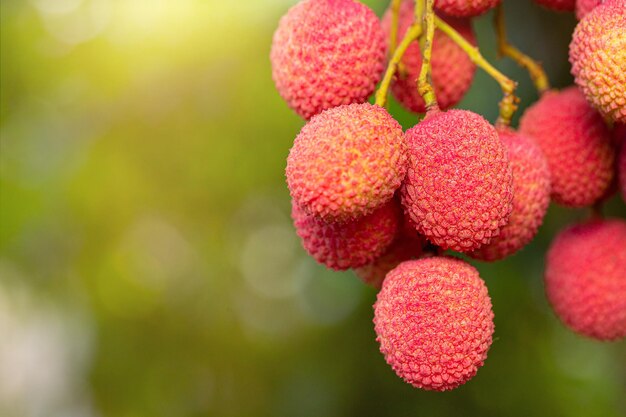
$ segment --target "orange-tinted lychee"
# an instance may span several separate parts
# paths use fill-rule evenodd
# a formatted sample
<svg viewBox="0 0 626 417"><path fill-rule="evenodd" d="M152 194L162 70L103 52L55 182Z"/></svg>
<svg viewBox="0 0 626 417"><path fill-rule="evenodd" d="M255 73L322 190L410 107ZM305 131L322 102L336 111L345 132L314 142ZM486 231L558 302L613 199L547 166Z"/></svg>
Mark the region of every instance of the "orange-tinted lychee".
<svg viewBox="0 0 626 417"><path fill-rule="evenodd" d="M582 90L587 100L607 118L617 122L626 122L626 0L615 0L606 2L596 7L579 22L575 30L570 44L569 57L576 83Z"/></svg>
<svg viewBox="0 0 626 417"><path fill-rule="evenodd" d="M292 199L307 213L319 217L328 222L354 219L370 213L391 199L403 180L407 167L406 145L401 127L384 108L365 103L348 105L330 109L312 118L302 129L295 141L287 160L286 176Z"/></svg>
<svg viewBox="0 0 626 417"><path fill-rule="evenodd" d="M417 388L440 391L453 389L471 379L483 364L492 341L494 328L492 307L486 286L474 267L458 259L443 257L433 257L404 262L388 273L374 307L375 315L374 319L375 329L380 348L387 362L400 377Z"/></svg>
<svg viewBox="0 0 626 417"><path fill-rule="evenodd" d="M326 109L347 104L365 102L374 90L384 71L386 43L379 20L372 10L356 0L304 0L293 6L281 20L274 35L270 57L271 58L273 78L279 93L292 109L302 117L308 119Z"/></svg>

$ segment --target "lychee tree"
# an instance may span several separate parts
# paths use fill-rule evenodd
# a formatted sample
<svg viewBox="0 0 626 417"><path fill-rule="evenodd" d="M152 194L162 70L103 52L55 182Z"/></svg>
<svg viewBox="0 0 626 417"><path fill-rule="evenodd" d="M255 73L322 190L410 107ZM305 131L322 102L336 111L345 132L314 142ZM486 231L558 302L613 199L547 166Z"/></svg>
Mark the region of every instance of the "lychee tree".
<svg viewBox="0 0 626 417"><path fill-rule="evenodd" d="M281 20L273 38L271 60L276 87L289 106L307 122L294 142L287 161L286 176L292 200L294 226L307 253L332 270L353 269L364 282L380 289L374 308L374 325L381 352L398 376L419 389L443 391L455 388L473 378L487 357L494 329L492 305L486 286L474 266L454 255L456 251L476 260L491 262L506 258L530 243L541 225L550 201L566 207L590 208L588 220L559 232L547 255L545 279L546 295L560 321L579 334L600 340L615 340L626 337L626 221L602 218L602 202L620 188L626 195L625 153L622 145L626 110L626 0L535 0L541 5L557 11L576 11L580 20L570 46L570 61L577 84L560 91L553 90L541 65L507 41L502 2L498 0L392 0L381 21L369 8L355 0L303 0L290 9ZM519 103L516 93L517 83L495 68L482 54L473 33L471 19L494 8L494 31L499 55L509 57L527 70L541 98L522 116L519 132L510 125ZM480 115L468 110L451 109L468 91L477 67L496 80L502 92L498 118L493 125ZM408 111L424 114L419 123L404 132L386 108L389 91Z"/></svg>

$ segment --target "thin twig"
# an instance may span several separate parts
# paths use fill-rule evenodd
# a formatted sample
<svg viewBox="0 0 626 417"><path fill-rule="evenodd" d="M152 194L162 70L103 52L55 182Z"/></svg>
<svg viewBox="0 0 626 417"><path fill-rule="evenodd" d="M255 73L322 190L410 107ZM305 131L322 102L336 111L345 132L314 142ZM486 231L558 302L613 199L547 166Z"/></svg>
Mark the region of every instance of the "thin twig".
<svg viewBox="0 0 626 417"><path fill-rule="evenodd" d="M382 81L376 94L375 104L384 107L386 103L388 91L390 84L401 60L410 44L414 41L418 39L422 31L421 25L416 21L409 27L402 40L395 50L393 55L390 60Z"/></svg>
<svg viewBox="0 0 626 417"><path fill-rule="evenodd" d="M519 100L515 95L515 90L518 84L507 77L494 67L483 57L478 48L474 46L466 40L452 27L440 18L435 15L435 21L436 27L448 36L465 51L471 61L481 68L498 82L503 92L503 97L499 105L500 110L498 119L495 125L502 126L508 126L517 108L517 104Z"/></svg>
<svg viewBox="0 0 626 417"><path fill-rule="evenodd" d="M494 16L494 25L496 29L499 56L507 56L514 60L517 64L527 70L540 95L549 90L550 86L548 78L541 64L522 52L507 41L506 30L503 5L499 3Z"/></svg>
<svg viewBox="0 0 626 417"><path fill-rule="evenodd" d="M425 3L426 8L423 17L423 22L425 35L424 44L422 51L422 63L418 80L418 89L420 94L424 100L427 110L433 109L438 107L434 89L432 85L431 72L431 58L435 27L433 5L434 7L434 0L418 0L421 4Z"/></svg>

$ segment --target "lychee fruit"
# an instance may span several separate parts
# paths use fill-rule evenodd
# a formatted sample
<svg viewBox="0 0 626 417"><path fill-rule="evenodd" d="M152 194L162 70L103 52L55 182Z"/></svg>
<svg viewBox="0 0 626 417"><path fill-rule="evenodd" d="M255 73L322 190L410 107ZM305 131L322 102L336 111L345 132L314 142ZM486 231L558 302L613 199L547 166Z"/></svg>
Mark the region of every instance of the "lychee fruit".
<svg viewBox="0 0 626 417"><path fill-rule="evenodd" d="M551 91L544 94L539 101L527 109L520 121L520 131L533 138L542 150L547 159L551 174L552 194L554 201L562 205L572 207L582 207L592 205L604 195L610 184L613 177L614 150L610 142L610 133L600 114L589 105L580 91L574 86L559 92Z"/></svg>
<svg viewBox="0 0 626 417"><path fill-rule="evenodd" d="M574 331L583 335L600 340L615 340L626 336L626 221L614 219L594 220L569 227L558 234L547 253L545 277L546 294L556 314L562 322Z"/></svg>
<svg viewBox="0 0 626 417"><path fill-rule="evenodd" d="M588 101L606 117L616 122L626 122L626 0L618 0L604 3L598 6L586 15L577 25L569 49L569 60L572 65L571 71L576 83L580 87Z"/></svg>
<svg viewBox="0 0 626 417"><path fill-rule="evenodd" d="M448 15L458 17L471 17L480 15L493 8L502 0L435 0L434 5L436 10Z"/></svg>
<svg viewBox="0 0 626 417"><path fill-rule="evenodd" d="M576 9L576 15L579 20L583 18L587 14L597 6L601 4L603 0L576 0L575 11Z"/></svg>
<svg viewBox="0 0 626 417"><path fill-rule="evenodd" d="M380 350L397 375L413 386L428 390L444 391L456 388L471 379L483 364L491 344L494 327L491 301L486 287L475 268L461 260L447 257L432 257L404 262L388 273L374 307L374 323Z"/></svg>
<svg viewBox="0 0 626 417"><path fill-rule="evenodd" d="M383 281L388 272L393 269L402 262L407 260L416 259L422 255L424 244L424 239L416 238L411 238L401 235L396 238L387 251L377 258L371 263L362 267L354 269L356 274L363 282L373 287L380 289Z"/></svg>
<svg viewBox="0 0 626 417"><path fill-rule="evenodd" d="M574 11L576 6L576 0L535 0L535 2L547 8L558 11Z"/></svg>
<svg viewBox="0 0 626 417"><path fill-rule="evenodd" d="M274 36L270 55L274 82L280 94L290 107L303 118L308 119L326 109L346 104L365 102L375 89L384 69L386 41L378 18L372 10L355 0L304 0L292 7L281 19Z"/></svg>
<svg viewBox="0 0 626 417"><path fill-rule="evenodd" d="M365 103L342 106L330 109L312 118L302 129L296 138L287 160L286 176L292 199L307 213L321 218L328 222L350 220L368 214L391 199L403 180L407 167L406 147L402 128L383 107Z"/></svg>
<svg viewBox="0 0 626 417"><path fill-rule="evenodd" d="M297 234L301 239L303 247L316 261L334 270L342 270L361 267L370 263L383 254L393 241L398 231L401 217L400 209L393 200L369 214L356 220L340 223L327 223L320 219L307 214L296 205L292 203L292 216Z"/></svg>
<svg viewBox="0 0 626 417"><path fill-rule="evenodd" d="M550 174L547 162L539 146L529 137L509 129L500 129L499 134L501 141L507 150L512 169L513 181L513 208L508 223L502 227L498 236L493 238L488 244L471 253L471 257L482 260L491 261L499 260L513 254L528 244L534 237L542 223L550 202Z"/></svg>
<svg viewBox="0 0 626 417"><path fill-rule="evenodd" d="M476 67L465 52L443 32L436 29L433 42L431 64L431 73L432 81L439 107L444 110L453 106L461 100L471 86ZM421 69L422 59L419 42L415 41L409 46L402 59L405 73L399 74L393 82L391 88L393 96L405 107L411 111L418 113L425 113L425 104L417 88L417 81ZM398 44L414 20L414 1L406 0L401 3L398 26ZM476 44L475 36L469 19L458 19L445 17L445 20L452 26L470 43ZM391 10L388 10L383 20L383 29L388 35L391 29Z"/></svg>
<svg viewBox="0 0 626 417"><path fill-rule="evenodd" d="M463 252L470 252L489 242L507 222L512 208L513 193L511 168L504 148L494 127L478 114L463 110L451 110L446 112L430 112L422 122L406 132L409 160L409 168L402 191L402 199L405 210L415 224L419 232L434 244L444 249L451 249Z"/></svg>

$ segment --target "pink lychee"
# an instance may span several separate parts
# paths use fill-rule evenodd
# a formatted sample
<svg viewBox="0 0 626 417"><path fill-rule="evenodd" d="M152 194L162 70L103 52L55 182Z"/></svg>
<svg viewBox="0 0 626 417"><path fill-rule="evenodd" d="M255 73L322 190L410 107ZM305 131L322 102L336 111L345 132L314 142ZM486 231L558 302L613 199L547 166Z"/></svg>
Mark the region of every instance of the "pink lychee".
<svg viewBox="0 0 626 417"><path fill-rule="evenodd" d="M626 221L615 219L610 220L594 220L566 228L554 240L547 254L545 277L546 294L555 312L562 322L577 333L600 340L615 340L626 336Z"/></svg>
<svg viewBox="0 0 626 417"><path fill-rule="evenodd" d="M273 78L278 91L292 109L302 117L308 119L326 109L342 105L365 102L375 89L384 69L386 43L379 19L371 9L356 0L305 0L296 4L282 18L274 35L270 54Z"/></svg>
<svg viewBox="0 0 626 417"><path fill-rule="evenodd" d="M443 257L433 257L404 262L387 274L374 306L374 323L380 350L397 375L413 386L429 390L443 391L453 389L471 379L483 364L492 341L494 328L492 307L486 286L474 267L458 259Z"/></svg>

